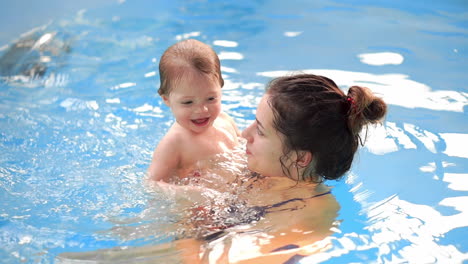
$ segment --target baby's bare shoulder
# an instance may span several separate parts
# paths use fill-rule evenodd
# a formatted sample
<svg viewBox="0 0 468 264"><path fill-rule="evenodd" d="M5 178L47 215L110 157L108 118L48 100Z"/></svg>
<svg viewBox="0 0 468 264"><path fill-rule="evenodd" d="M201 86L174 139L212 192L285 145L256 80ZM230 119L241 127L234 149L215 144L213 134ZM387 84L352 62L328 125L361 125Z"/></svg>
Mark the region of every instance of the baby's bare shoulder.
<svg viewBox="0 0 468 264"><path fill-rule="evenodd" d="M177 151L180 145L185 143L185 138L190 135L186 135L185 131L176 126L173 125L160 141L159 145L163 145L167 148L169 148L173 151Z"/></svg>
<svg viewBox="0 0 468 264"><path fill-rule="evenodd" d="M221 122L224 127L230 130L232 130L232 133L238 136L240 136L240 133L234 120L231 116L224 112L221 112L218 119L220 119Z"/></svg>
<svg viewBox="0 0 468 264"><path fill-rule="evenodd" d="M231 116L224 112L221 112L218 117L217 120L219 122L225 124L223 125L227 125L231 126L235 125L234 119Z"/></svg>
<svg viewBox="0 0 468 264"><path fill-rule="evenodd" d="M227 112L222 111L222 113L221 111L218 117L222 119L229 120L233 120L231 116L226 113Z"/></svg>

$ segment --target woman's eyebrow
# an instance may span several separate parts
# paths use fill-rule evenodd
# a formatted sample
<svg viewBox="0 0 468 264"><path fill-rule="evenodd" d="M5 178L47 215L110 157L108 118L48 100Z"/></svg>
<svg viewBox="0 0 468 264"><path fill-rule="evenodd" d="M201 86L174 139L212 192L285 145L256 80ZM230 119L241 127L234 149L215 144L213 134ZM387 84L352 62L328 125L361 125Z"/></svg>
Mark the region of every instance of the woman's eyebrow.
<svg viewBox="0 0 468 264"><path fill-rule="evenodd" d="M264 128L261 122L256 118L256 121L259 126L263 129L264 129Z"/></svg>

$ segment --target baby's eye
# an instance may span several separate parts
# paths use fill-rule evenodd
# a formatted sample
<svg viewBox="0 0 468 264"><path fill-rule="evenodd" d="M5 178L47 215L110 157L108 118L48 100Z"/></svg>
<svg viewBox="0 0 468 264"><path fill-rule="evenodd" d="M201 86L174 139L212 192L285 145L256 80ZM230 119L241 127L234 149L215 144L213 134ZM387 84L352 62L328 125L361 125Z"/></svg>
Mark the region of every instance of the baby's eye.
<svg viewBox="0 0 468 264"><path fill-rule="evenodd" d="M208 101L214 101L218 98L214 97L210 97L209 96Z"/></svg>
<svg viewBox="0 0 468 264"><path fill-rule="evenodd" d="M189 105L193 103L193 101L183 101L182 104L187 105Z"/></svg>

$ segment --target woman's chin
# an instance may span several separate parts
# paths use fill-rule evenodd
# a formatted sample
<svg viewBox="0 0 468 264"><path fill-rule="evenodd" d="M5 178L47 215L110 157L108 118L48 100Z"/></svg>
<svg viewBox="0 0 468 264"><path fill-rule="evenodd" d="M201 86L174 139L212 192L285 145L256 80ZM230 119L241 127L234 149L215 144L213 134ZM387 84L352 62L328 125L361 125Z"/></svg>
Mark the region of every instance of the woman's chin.
<svg viewBox="0 0 468 264"><path fill-rule="evenodd" d="M248 162L247 167L251 172L260 173L256 170L255 166L254 166Z"/></svg>

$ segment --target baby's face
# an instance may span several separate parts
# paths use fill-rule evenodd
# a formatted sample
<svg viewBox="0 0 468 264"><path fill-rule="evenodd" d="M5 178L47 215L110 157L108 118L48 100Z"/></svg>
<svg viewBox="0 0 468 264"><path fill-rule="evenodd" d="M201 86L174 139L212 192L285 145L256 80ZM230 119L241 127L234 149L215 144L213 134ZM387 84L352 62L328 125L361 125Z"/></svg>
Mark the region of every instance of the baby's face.
<svg viewBox="0 0 468 264"><path fill-rule="evenodd" d="M183 127L195 133L201 133L211 126L221 111L221 88L219 83L206 76L199 74L188 73L179 81L175 87L172 87L170 94L167 96L163 96L163 100L171 109L178 123Z"/></svg>

